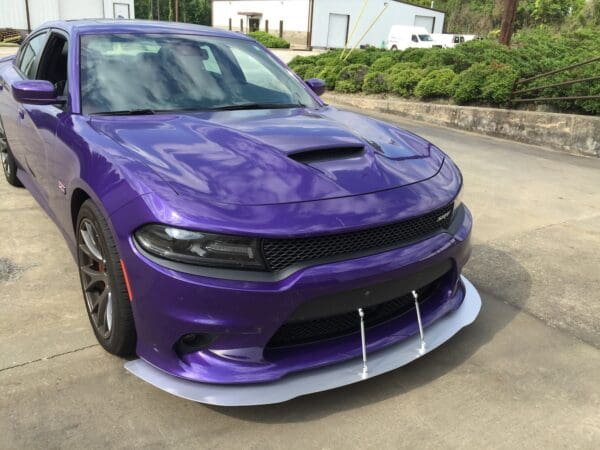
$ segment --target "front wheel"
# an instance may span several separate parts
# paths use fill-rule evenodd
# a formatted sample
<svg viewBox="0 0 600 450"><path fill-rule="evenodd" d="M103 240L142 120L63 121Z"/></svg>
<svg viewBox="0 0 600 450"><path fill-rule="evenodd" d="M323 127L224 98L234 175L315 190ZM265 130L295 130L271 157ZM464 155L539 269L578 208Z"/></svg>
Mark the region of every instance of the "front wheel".
<svg viewBox="0 0 600 450"><path fill-rule="evenodd" d="M91 200L87 200L83 204L78 214L77 225L78 264L84 299L90 322L98 341L104 349L113 354L120 356L128 356L135 352L136 334L130 301L117 247L107 222L101 212Z"/></svg>

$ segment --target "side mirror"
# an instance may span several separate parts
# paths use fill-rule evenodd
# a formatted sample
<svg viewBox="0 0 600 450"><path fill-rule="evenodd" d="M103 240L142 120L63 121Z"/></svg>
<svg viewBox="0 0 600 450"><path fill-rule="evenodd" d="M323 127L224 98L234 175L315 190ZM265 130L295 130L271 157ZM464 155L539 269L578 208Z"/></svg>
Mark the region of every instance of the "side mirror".
<svg viewBox="0 0 600 450"><path fill-rule="evenodd" d="M325 91L326 90L326 86L325 82L321 79L316 78L312 78L305 81L308 86L318 95L322 95Z"/></svg>
<svg viewBox="0 0 600 450"><path fill-rule="evenodd" d="M58 98L55 87L51 82L43 80L24 80L22 81L18 81L12 84L11 89L13 97L18 103L41 105L48 105L60 103L63 103L63 100Z"/></svg>

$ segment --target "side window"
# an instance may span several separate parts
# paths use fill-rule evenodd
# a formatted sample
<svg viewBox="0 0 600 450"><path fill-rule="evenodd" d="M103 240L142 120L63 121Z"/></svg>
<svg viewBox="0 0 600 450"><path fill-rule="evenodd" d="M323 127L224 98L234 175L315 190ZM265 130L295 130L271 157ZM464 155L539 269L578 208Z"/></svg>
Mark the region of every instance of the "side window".
<svg viewBox="0 0 600 450"><path fill-rule="evenodd" d="M43 45L46 37L46 32L36 36L29 40L24 49L22 55L19 59L18 66L19 69L25 77L31 79L35 78L40 56L43 49Z"/></svg>
<svg viewBox="0 0 600 450"><path fill-rule="evenodd" d="M66 37L59 33L52 31L46 43L41 60L38 65L37 76L35 78L49 81L54 84L58 95L66 95L67 85L68 44Z"/></svg>
<svg viewBox="0 0 600 450"><path fill-rule="evenodd" d="M412 41L415 42L419 42L419 41L416 35L413 34L412 37Z"/></svg>

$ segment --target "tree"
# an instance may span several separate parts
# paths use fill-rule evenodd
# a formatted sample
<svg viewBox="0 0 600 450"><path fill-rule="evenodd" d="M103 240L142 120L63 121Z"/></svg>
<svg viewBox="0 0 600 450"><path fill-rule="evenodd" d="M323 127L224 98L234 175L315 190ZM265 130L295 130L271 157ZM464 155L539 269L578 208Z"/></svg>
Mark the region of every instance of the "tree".
<svg viewBox="0 0 600 450"><path fill-rule="evenodd" d="M584 0L535 0L533 5L532 14L533 18L539 23L560 23L567 17L572 14L579 12L584 4Z"/></svg>
<svg viewBox="0 0 600 450"><path fill-rule="evenodd" d="M137 18L141 18L153 20L168 20L172 21L178 19L184 22L206 25L211 25L211 0L136 0L135 5L135 14ZM177 2L179 7L178 14L176 12Z"/></svg>
<svg viewBox="0 0 600 450"><path fill-rule="evenodd" d="M513 24L517 10L518 0L506 0L504 10L499 39L499 43L506 45L510 45L510 41L513 33Z"/></svg>

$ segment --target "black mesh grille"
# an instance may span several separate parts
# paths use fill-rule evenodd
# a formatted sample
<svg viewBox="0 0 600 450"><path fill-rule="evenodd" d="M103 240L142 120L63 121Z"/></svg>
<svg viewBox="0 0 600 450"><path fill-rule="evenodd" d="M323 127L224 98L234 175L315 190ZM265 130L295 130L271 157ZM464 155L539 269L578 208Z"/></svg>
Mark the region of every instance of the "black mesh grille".
<svg viewBox="0 0 600 450"><path fill-rule="evenodd" d="M298 263L328 259L334 259L358 253L396 247L412 241L420 240L441 230L449 227L452 216L453 204L415 218L379 227L346 233L303 238L281 239L264 239L262 245L264 258L270 270L277 271Z"/></svg>
<svg viewBox="0 0 600 450"><path fill-rule="evenodd" d="M345 336L359 332L360 322L357 310L338 315L300 322L288 322L281 326L267 344L266 349L273 349L307 344ZM396 318L413 309L414 305L414 299L411 292L393 300L364 308L365 328L370 328ZM439 285L441 278L416 291L419 295L419 305L427 300Z"/></svg>

